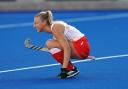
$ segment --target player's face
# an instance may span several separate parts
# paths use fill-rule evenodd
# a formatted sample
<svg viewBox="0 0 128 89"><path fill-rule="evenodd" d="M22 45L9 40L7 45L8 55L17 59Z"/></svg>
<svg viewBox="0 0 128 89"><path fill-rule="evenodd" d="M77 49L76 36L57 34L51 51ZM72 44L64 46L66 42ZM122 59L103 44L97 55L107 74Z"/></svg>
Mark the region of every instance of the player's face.
<svg viewBox="0 0 128 89"><path fill-rule="evenodd" d="M43 30L46 25L45 21L41 21L40 18L41 17L35 17L34 20L34 26L37 30L39 32L43 32Z"/></svg>

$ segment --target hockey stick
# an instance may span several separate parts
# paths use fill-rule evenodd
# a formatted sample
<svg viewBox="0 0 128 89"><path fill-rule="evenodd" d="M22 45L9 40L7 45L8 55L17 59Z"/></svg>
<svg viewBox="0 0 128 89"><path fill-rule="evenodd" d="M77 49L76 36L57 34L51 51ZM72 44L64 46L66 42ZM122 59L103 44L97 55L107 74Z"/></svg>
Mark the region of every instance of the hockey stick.
<svg viewBox="0 0 128 89"><path fill-rule="evenodd" d="M48 52L48 49L45 47L43 47L35 45L32 44L30 39L28 39L30 38L26 39L24 43L25 47L33 50L42 51Z"/></svg>
<svg viewBox="0 0 128 89"><path fill-rule="evenodd" d="M30 39L26 39L24 45L25 43L25 47L30 49L40 51L49 52L48 49L48 48L35 45L32 44ZM91 59L95 60L96 58L93 56L88 56L87 59Z"/></svg>

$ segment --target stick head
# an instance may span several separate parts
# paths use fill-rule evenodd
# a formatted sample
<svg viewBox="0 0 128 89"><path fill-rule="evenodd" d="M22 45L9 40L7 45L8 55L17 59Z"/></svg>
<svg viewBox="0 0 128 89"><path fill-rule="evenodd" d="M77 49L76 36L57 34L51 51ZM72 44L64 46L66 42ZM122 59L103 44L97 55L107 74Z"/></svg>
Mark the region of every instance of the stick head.
<svg viewBox="0 0 128 89"><path fill-rule="evenodd" d="M30 48L31 46L31 40L28 38L27 38L24 43L24 44L26 48Z"/></svg>
<svg viewBox="0 0 128 89"><path fill-rule="evenodd" d="M41 51L49 52L48 49L48 48L35 45L32 44L30 39L28 38L27 38L24 43L25 47L31 49Z"/></svg>

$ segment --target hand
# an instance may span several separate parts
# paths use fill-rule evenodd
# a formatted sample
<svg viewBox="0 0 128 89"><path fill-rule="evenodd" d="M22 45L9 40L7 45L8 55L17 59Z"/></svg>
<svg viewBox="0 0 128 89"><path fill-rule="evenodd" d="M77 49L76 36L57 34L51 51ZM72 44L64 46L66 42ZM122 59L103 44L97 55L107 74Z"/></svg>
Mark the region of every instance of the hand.
<svg viewBox="0 0 128 89"><path fill-rule="evenodd" d="M61 68L61 72L58 76L59 79L63 79L67 78L67 74L68 70L65 68Z"/></svg>

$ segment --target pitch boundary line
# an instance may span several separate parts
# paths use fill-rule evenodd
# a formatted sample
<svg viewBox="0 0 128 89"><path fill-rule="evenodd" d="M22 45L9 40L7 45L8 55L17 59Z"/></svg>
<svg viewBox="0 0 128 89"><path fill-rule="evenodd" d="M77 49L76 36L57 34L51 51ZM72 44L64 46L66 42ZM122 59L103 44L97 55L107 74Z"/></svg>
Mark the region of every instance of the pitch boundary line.
<svg viewBox="0 0 128 89"><path fill-rule="evenodd" d="M50 64L37 66L29 67L20 68L7 70L1 71L0 72L1 73L15 72L17 71L28 70L33 69L42 68L56 66L61 65L58 63L53 63L55 64ZM108 59L117 58L128 57L128 54L122 54L124 55L119 55L109 56L96 58L95 60ZM93 61L90 59L85 59L87 60L82 60L72 61L72 63L80 63L88 61Z"/></svg>

